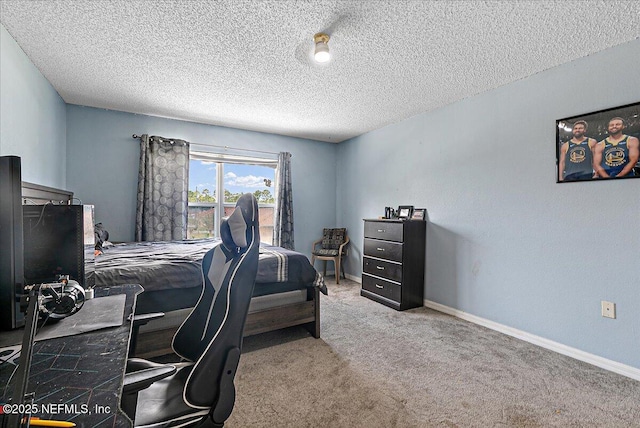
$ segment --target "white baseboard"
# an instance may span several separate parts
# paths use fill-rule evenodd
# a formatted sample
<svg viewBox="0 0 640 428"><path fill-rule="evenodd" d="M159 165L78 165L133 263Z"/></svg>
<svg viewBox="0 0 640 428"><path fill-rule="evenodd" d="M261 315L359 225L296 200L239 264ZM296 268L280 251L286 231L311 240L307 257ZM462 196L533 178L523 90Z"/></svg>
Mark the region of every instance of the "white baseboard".
<svg viewBox="0 0 640 428"><path fill-rule="evenodd" d="M351 280L360 284L361 284L361 276L356 276L346 273L345 275L347 279ZM335 277L335 271L327 270L327 277ZM319 273L323 273L319 270L318 271Z"/></svg>
<svg viewBox="0 0 640 428"><path fill-rule="evenodd" d="M640 381L640 369L598 356L554 341L489 320L425 299L423 304L427 307L465 320L488 328L542 347L613 372L636 380Z"/></svg>
<svg viewBox="0 0 640 428"><path fill-rule="evenodd" d="M361 276L357 276L349 274L345 274L347 279L351 280L360 284L361 284Z"/></svg>

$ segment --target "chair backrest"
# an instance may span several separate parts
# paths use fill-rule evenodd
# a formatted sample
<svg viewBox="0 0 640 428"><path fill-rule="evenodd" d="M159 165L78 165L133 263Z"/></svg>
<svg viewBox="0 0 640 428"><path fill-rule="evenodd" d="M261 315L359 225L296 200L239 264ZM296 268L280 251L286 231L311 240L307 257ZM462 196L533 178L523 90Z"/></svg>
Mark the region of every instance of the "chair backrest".
<svg viewBox="0 0 640 428"><path fill-rule="evenodd" d="M323 237L321 245L323 249L339 249L340 245L344 244L346 237L346 228L323 228Z"/></svg>
<svg viewBox="0 0 640 428"><path fill-rule="evenodd" d="M254 195L244 194L237 202L235 212L227 219L223 220L220 229L222 242L206 253L202 261L203 287L199 301L174 336L172 344L174 351L183 358L195 362L185 386L183 397L188 404L194 407L210 407L216 404L221 388L220 384L224 372L228 370L230 350L237 353L235 363L236 367L242 344L242 334L257 274L259 243L258 205Z"/></svg>

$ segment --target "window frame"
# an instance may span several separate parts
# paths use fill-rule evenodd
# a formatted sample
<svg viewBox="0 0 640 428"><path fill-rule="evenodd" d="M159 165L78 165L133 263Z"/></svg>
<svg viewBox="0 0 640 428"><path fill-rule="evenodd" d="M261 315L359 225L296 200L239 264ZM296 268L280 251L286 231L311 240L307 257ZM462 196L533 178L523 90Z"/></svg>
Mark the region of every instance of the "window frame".
<svg viewBox="0 0 640 428"><path fill-rule="evenodd" d="M274 191L274 200L277 201L278 195L278 159L263 158L247 156L213 153L198 151L192 151L189 156L189 162L196 160L211 162L216 164L216 186L215 190L216 198L216 202L188 202L188 207L214 207L214 237L219 238L219 228L215 227L215 219L222 219L225 215L225 207L235 207L235 202L224 202L224 164L233 164L252 165L269 167L274 169L273 187ZM272 203L262 203L258 202L258 208L276 208L276 202ZM273 243L273 235L269 238L269 242ZM265 242L262 236L261 241Z"/></svg>

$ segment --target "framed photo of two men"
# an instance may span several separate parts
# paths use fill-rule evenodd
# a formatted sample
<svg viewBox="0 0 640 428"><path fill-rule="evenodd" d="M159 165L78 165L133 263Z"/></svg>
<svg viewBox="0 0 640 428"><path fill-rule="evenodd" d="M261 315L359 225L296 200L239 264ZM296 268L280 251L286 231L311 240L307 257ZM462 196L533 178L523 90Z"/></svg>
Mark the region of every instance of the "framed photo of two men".
<svg viewBox="0 0 640 428"><path fill-rule="evenodd" d="M557 179L558 183L568 182L619 179L626 178L640 178L640 102L563 119L556 120L556 151Z"/></svg>

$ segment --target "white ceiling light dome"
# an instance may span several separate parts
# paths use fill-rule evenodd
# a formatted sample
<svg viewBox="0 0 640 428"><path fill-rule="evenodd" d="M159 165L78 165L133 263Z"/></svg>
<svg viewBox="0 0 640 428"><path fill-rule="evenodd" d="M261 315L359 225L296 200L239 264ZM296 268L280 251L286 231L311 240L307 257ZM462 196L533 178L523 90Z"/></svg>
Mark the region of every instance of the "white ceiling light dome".
<svg viewBox="0 0 640 428"><path fill-rule="evenodd" d="M327 34L323 33L318 33L314 35L315 49L314 56L315 62L323 63L328 62L331 58L329 50L328 43L330 38Z"/></svg>

